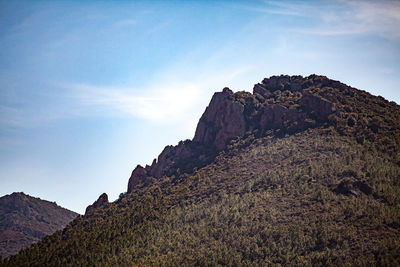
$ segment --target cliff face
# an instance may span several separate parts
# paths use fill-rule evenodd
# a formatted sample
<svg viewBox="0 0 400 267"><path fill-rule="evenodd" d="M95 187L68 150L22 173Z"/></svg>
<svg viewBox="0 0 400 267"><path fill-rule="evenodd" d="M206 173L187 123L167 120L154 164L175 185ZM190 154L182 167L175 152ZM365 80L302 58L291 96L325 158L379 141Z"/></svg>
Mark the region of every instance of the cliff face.
<svg viewBox="0 0 400 267"><path fill-rule="evenodd" d="M54 203L29 196L22 193L12 193L11 195L7 195L0 198L0 256L5 257L15 254L20 250L43 238L45 236L54 233L55 231L63 228L79 214L58 206Z"/></svg>
<svg viewBox="0 0 400 267"><path fill-rule="evenodd" d="M393 128L392 124L397 118L385 122L375 115L372 120L369 111L356 106L352 107L351 102L355 105L367 101L370 95L366 92L355 89L337 81L331 80L324 76L312 75L307 77L282 75L267 78L254 86L253 93L243 92L234 93L228 88L214 94L209 105L199 120L193 140L188 140L181 142L176 146L167 146L151 166L137 166L129 179L128 192L132 191L138 184L142 184L150 177L159 178L163 176L169 176L181 173L192 172L194 168L200 168L211 162L220 150L224 150L233 139L244 137L248 134L253 134L258 137L264 136L267 132L279 136L290 134L321 126L334 127L343 134L355 135L360 142L366 139L373 139L380 129L384 128L383 124L395 131L400 130ZM381 109L386 114L396 105L382 99L374 105L374 111ZM389 138L394 147L398 141L394 136Z"/></svg>
<svg viewBox="0 0 400 267"><path fill-rule="evenodd" d="M224 88L222 92L218 93L215 93L209 105L202 116L197 126L196 132L193 141L209 146L215 147L216 150L220 150L224 149L228 141L233 138L244 135L246 128L246 124L244 110L245 112L245 104L235 100L233 92L229 88Z"/></svg>

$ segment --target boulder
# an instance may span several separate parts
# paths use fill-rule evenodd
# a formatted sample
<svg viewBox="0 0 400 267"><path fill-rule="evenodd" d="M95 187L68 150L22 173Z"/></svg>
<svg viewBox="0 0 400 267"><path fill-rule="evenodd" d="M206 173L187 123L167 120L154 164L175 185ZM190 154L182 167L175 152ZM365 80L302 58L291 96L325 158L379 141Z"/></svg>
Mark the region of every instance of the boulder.
<svg viewBox="0 0 400 267"><path fill-rule="evenodd" d="M361 193L363 193L367 195L371 195L372 193L372 188L364 182L360 181L353 177L348 177L341 180L341 181L334 189L333 191L338 194L351 195L356 196L354 197L359 197Z"/></svg>

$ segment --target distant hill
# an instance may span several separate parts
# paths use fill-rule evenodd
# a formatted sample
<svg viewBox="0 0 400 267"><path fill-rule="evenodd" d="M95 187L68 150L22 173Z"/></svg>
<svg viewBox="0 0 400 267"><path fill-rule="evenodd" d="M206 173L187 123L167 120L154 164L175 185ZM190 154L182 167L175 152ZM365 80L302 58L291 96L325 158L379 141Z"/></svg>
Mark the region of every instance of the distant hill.
<svg viewBox="0 0 400 267"><path fill-rule="evenodd" d="M62 231L57 232L4 262L3 266L400 266L400 108L397 104L322 76L312 75L307 77L282 75L267 78L254 86L253 92L233 92L227 88L215 93L199 122L193 139L183 141L175 146L167 146L150 165L135 167L129 180L127 192L112 204L104 193L86 210L86 214L77 218Z"/></svg>
<svg viewBox="0 0 400 267"><path fill-rule="evenodd" d="M62 229L71 221L78 216L78 214L63 208L51 202L32 197L23 193L13 193L0 198L0 254L3 258L17 253L23 248L25 248L40 240L45 236L53 233L57 230Z"/></svg>

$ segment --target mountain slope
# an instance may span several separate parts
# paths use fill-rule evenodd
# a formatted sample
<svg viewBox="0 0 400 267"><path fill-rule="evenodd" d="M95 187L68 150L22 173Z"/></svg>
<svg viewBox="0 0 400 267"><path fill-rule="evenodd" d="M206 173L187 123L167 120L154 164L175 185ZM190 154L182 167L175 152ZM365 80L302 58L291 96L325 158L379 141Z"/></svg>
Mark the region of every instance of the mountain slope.
<svg viewBox="0 0 400 267"><path fill-rule="evenodd" d="M12 193L11 195L7 195L0 198L0 256L5 257L15 254L23 248L25 248L38 241L47 235L54 233L55 231L63 228L79 214L58 206L54 203L29 196L23 193Z"/></svg>
<svg viewBox="0 0 400 267"><path fill-rule="evenodd" d="M134 169L128 184L128 193L138 184L145 182L148 177L159 178L163 176L179 175L181 173L189 173L212 162L216 155L228 145L231 140L238 137L242 138L251 133L257 138L269 134L276 136L282 136L299 132L311 128L332 126L341 135L351 136L361 144L366 140L375 144L377 149L382 149L389 154L400 164L400 117L398 105L393 102L389 102L381 97L374 97L368 93L351 87L323 76L312 75L307 77L282 75L269 78L254 86L253 94L246 92L240 92L234 93L228 88L214 94L209 105L200 119L193 140L188 140L181 142L176 146L167 146L153 163L144 167L138 166Z"/></svg>
<svg viewBox="0 0 400 267"><path fill-rule="evenodd" d="M254 94L243 92L234 93L227 89L215 94L200 121L194 138L166 148L151 166L137 167L133 172L128 185L128 194L123 194L115 203L107 203L105 195L93 204L85 216L76 219L62 231L57 232L11 258L6 264L12 266L74 266L100 265L105 266L150 265L175 266L212 265L289 265L312 266L347 265L351 266L376 265L400 265L400 159L399 155L400 129L400 108L396 104L321 76L312 75L304 78L300 76L274 76L254 86Z"/></svg>

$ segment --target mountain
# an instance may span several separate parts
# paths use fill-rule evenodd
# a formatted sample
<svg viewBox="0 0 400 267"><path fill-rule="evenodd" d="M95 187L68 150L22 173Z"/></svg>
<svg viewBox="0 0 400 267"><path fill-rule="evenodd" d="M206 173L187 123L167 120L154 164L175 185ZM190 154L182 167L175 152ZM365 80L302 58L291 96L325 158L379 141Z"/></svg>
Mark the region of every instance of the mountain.
<svg viewBox="0 0 400 267"><path fill-rule="evenodd" d="M1 257L6 257L17 253L23 248L29 247L31 244L41 240L44 236L52 234L56 231L64 228L71 221L78 216L78 214L63 208L51 202L32 197L21 192L22 193L14 193L0 197L0 253Z"/></svg>
<svg viewBox="0 0 400 267"><path fill-rule="evenodd" d="M267 78L254 86L253 92L233 92L227 88L215 93L199 122L193 139L183 141L175 146L167 146L151 165L137 166L129 179L127 193L111 204L104 193L88 208L85 215L77 218L63 230L47 237L4 262L8 266L257 266L399 266L400 259L400 107L395 103L319 75L305 77L281 75Z"/></svg>

